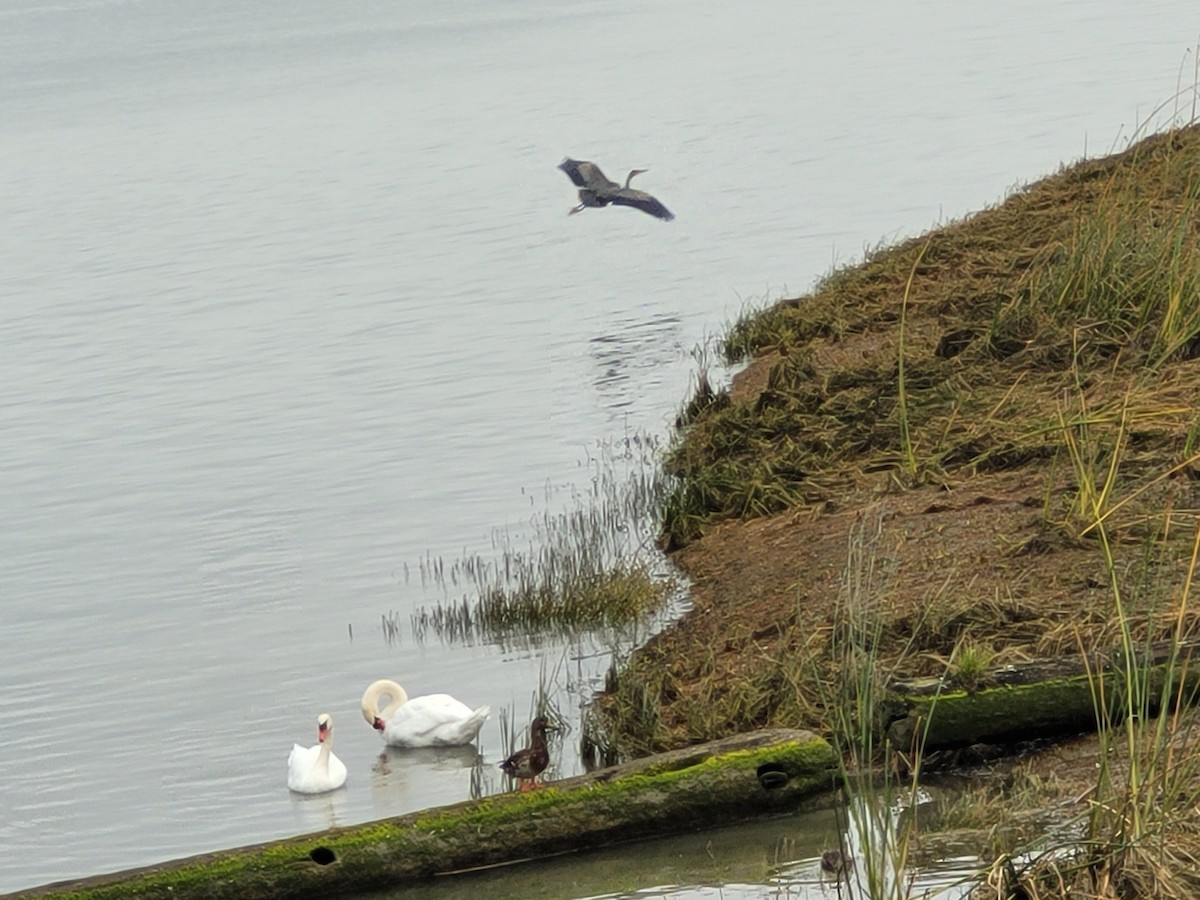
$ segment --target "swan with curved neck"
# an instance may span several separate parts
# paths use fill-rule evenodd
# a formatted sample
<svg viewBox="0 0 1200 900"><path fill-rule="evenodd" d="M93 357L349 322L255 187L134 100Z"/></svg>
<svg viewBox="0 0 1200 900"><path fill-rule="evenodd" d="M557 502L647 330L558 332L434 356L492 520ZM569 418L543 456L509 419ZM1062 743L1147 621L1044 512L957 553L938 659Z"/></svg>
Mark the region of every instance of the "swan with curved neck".
<svg viewBox="0 0 1200 900"><path fill-rule="evenodd" d="M318 715L318 743L310 748L294 744L288 759L288 775L287 784L290 790L300 793L311 794L321 793L343 787L347 778L347 768L332 751L333 720L327 713Z"/></svg>
<svg viewBox="0 0 1200 900"><path fill-rule="evenodd" d="M378 731L389 746L410 748L466 745L474 741L490 713L490 707L484 706L474 710L447 694L433 694L410 698L402 686L388 678L374 681L366 690L361 700L361 709L364 719Z"/></svg>

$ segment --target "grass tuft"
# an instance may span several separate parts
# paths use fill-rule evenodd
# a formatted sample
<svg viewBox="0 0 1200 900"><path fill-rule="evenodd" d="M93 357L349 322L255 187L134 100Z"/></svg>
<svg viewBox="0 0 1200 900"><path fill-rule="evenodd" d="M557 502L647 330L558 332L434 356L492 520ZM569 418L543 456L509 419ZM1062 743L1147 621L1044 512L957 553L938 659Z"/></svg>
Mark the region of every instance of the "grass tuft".
<svg viewBox="0 0 1200 900"><path fill-rule="evenodd" d="M498 561L472 556L447 566L442 559L428 560L421 567L422 579L447 591L464 584L474 591L415 611L411 618L413 633L419 641L435 636L444 641L469 642L543 633L571 633L584 628L617 627L638 621L662 605L676 584L651 548L666 487L657 463L658 443L644 436L634 436L589 462L593 469L588 493L576 496L565 511L545 514L533 522L535 535L529 550L517 550L504 538ZM395 633L398 625L385 619L385 633Z"/></svg>

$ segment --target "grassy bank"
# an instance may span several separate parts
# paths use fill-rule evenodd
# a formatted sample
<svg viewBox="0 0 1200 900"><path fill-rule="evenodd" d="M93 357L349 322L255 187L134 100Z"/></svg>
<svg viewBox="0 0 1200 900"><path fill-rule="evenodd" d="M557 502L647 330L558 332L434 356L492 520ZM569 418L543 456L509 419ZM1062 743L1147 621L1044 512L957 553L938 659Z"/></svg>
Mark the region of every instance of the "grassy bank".
<svg viewBox="0 0 1200 900"><path fill-rule="evenodd" d="M1147 138L1115 156L1078 163L1014 193L997 206L872 254L863 263L831 273L810 294L749 313L731 327L723 346L729 360L750 360L729 390L694 402L665 466L676 482L665 504L664 544L693 583L694 611L613 671L602 708L609 741L631 755L768 725L807 726L851 743L865 732L852 710L871 684L860 680L865 661L874 678L949 674L962 686L1004 661L1115 648L1126 650L1195 635L1196 613L1188 602L1200 505L1200 131L1191 127ZM1169 827L1178 838L1180 817L1154 815L1146 797L1191 797L1191 771L1174 765L1171 747L1190 746L1184 719L1166 727L1118 731L1120 774L1088 787L1097 816L1082 832L1103 846L1088 863L1109 881L1087 896L1145 896L1130 878L1148 835ZM1150 698L1137 670L1123 673L1130 701L1124 722L1145 723ZM1161 896L1186 896L1190 886L1163 887Z"/></svg>
<svg viewBox="0 0 1200 900"><path fill-rule="evenodd" d="M754 364L731 401L698 418L670 457L668 469L680 478L666 526L669 545L683 546L723 519L757 516L844 499L849 492L878 488L882 471L900 488L982 473L1020 469L1061 458L1072 427L1102 428L1126 421L1145 468L1198 449L1194 360L1200 352L1200 244L1196 243L1200 143L1194 129L1148 139L1116 157L1081 163L1015 194L999 206L871 255L863 264L833 273L809 295L748 315L732 327L723 346L730 361L752 356ZM1073 512L1070 495L1053 498L1047 517L1069 518Z"/></svg>

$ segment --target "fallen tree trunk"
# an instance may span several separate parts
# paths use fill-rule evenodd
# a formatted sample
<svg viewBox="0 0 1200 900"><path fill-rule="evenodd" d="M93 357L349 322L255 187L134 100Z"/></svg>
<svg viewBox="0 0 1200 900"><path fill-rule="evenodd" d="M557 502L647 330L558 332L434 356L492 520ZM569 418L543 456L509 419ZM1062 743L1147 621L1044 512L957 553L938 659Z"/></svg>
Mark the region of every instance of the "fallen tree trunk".
<svg viewBox="0 0 1200 900"><path fill-rule="evenodd" d="M360 825L183 859L160 865L41 887L8 898L59 898L65 900L123 900L129 898L264 900L337 896L398 885L413 879L702 828L774 812L789 811L834 785L835 761L829 744L808 732L775 728L638 760L560 782L526 794L510 793Z"/></svg>
<svg viewBox="0 0 1200 900"><path fill-rule="evenodd" d="M1141 700L1134 698L1133 710L1149 715L1157 714L1164 696L1172 703L1194 704L1200 697L1200 667L1192 664L1200 655L1200 640L1155 645L1128 662L1121 653L1038 660L1009 665L990 673L969 691L945 677L893 681L888 685L882 715L889 741L898 749L907 750L921 737L925 751L957 748L982 743L1006 743L1096 730L1099 721L1118 722L1130 711L1128 683L1140 684Z"/></svg>

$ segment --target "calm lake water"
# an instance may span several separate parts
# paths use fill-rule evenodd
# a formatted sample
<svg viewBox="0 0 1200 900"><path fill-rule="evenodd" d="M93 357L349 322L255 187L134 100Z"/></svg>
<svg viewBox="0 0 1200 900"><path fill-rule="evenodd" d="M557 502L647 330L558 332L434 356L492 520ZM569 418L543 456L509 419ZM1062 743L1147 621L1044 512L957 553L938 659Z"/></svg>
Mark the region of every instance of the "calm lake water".
<svg viewBox="0 0 1200 900"><path fill-rule="evenodd" d="M467 796L470 754L387 754L356 708L368 681L392 676L416 693L444 691L494 710L480 743L488 769L501 757L500 712L524 726L538 681L550 679L575 718L606 664L610 637L462 647L389 638L380 617L400 622L447 593L414 575L423 559L494 555L497 538L536 540L530 521L586 492L600 449L642 434L665 436L696 369L695 353L753 299L797 292L867 247L969 212L1071 159L1121 146L1141 120L1169 121L1178 82L1191 83L1200 16L1193 0L1041 4L710 2L242 2L238 0L9 0L0 7L0 717L6 729L0 764L0 891L409 811ZM611 177L648 167L640 182L678 215L671 224L619 207L565 216L576 194L556 165L565 154L598 161ZM332 712L350 783L334 796L301 800L285 790L285 759L293 741L311 744L317 712ZM580 771L573 731L554 764L562 775Z"/></svg>

